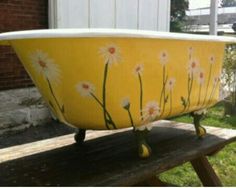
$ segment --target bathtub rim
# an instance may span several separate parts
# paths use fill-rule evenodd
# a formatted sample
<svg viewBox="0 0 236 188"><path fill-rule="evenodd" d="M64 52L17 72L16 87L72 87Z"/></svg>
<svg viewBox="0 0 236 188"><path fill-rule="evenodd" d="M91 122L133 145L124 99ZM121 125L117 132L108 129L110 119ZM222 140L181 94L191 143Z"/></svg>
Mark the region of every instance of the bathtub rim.
<svg viewBox="0 0 236 188"><path fill-rule="evenodd" d="M165 32L155 31L142 30L122 29L73 29L49 29L31 30L17 31L2 33L0 33L0 44L7 44L10 40L27 39L33 39L56 38L105 38L109 37L120 38L135 38L160 39L172 40L195 41L202 41L215 42L232 43L236 43L236 37L219 36L207 35L194 34L176 33Z"/></svg>

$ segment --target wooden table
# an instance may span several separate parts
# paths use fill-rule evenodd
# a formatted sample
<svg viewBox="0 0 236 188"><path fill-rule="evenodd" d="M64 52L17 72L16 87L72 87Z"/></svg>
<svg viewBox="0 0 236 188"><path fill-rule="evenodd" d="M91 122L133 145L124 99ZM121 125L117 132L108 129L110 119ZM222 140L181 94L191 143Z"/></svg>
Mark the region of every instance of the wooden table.
<svg viewBox="0 0 236 188"><path fill-rule="evenodd" d="M83 147L79 147L74 144L73 135L67 135L50 139L8 148L0 149L0 186L11 186L15 185L20 186L47 186L51 185L58 186L116 186L147 185L162 186L166 184L155 178L158 174L189 161L190 161L204 186L220 186L221 183L205 156L212 154L221 149L226 145L236 140L236 130L218 128L210 127L206 127L208 134L204 139L200 140L196 138L193 126L190 124L178 123L167 121L161 121L156 123L149 136L149 142L153 150L152 156L148 159L143 160L138 158L136 145L134 135L130 129L126 129L115 131L90 131L87 135L87 140Z"/></svg>

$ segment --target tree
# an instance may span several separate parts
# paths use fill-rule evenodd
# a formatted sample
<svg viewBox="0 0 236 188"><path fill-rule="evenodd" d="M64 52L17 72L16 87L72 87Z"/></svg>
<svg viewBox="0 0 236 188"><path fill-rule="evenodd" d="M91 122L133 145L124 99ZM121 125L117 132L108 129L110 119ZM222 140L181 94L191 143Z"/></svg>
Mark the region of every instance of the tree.
<svg viewBox="0 0 236 188"><path fill-rule="evenodd" d="M186 19L186 15L185 11L188 10L189 5L189 1L187 0L171 0L171 16L170 27L170 31L175 32L181 32L185 23Z"/></svg>
<svg viewBox="0 0 236 188"><path fill-rule="evenodd" d="M222 0L221 5L223 7L232 7L236 6L236 0Z"/></svg>
<svg viewBox="0 0 236 188"><path fill-rule="evenodd" d="M234 115L236 115L236 45L228 45L227 49L226 47L226 52L224 57L223 72L223 86L226 90L227 89L229 95L228 96L225 101L225 114Z"/></svg>

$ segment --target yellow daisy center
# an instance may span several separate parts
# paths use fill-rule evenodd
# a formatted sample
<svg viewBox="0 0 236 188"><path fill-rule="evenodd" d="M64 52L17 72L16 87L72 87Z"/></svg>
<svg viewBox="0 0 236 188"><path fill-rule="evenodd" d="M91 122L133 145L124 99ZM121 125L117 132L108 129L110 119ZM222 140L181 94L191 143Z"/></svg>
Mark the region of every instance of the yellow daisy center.
<svg viewBox="0 0 236 188"><path fill-rule="evenodd" d="M110 54L114 54L115 52L115 48L114 47L110 47L108 50Z"/></svg>
<svg viewBox="0 0 236 188"><path fill-rule="evenodd" d="M47 66L47 65L44 61L40 60L39 59L38 63L42 68L46 68Z"/></svg>

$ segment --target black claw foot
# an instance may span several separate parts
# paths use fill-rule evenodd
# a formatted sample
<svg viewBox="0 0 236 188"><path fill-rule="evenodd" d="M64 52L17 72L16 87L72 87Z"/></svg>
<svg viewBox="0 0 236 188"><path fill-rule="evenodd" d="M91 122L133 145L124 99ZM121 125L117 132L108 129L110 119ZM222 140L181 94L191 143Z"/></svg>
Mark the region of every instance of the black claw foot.
<svg viewBox="0 0 236 188"><path fill-rule="evenodd" d="M206 134L206 129L202 126L200 124L201 119L204 117L205 113L206 112L199 111L203 113L196 112L192 112L191 115L193 118L193 120L197 136L199 137L197 138L203 138Z"/></svg>
<svg viewBox="0 0 236 188"><path fill-rule="evenodd" d="M86 130L84 129L77 129L77 131L75 135L74 134L74 138L76 142L76 144L80 145L84 143L85 136L86 134Z"/></svg>
<svg viewBox="0 0 236 188"><path fill-rule="evenodd" d="M138 153L140 158L146 158L150 157L150 156L152 152L151 148L148 144L146 140L147 140L147 135L149 131L147 130L139 131L141 130L134 130L134 131L136 138L138 146Z"/></svg>

